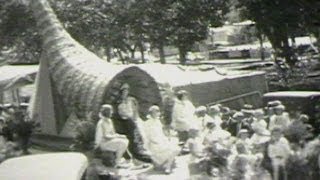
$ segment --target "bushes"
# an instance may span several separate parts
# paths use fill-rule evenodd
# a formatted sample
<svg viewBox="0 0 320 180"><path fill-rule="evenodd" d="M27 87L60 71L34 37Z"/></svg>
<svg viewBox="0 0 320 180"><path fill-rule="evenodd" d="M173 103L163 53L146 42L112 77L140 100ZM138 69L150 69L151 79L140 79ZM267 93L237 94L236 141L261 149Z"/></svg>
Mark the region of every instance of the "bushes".
<svg viewBox="0 0 320 180"><path fill-rule="evenodd" d="M95 136L95 123L90 121L81 121L76 125L75 132L74 143L71 148L74 150L85 151L93 149Z"/></svg>

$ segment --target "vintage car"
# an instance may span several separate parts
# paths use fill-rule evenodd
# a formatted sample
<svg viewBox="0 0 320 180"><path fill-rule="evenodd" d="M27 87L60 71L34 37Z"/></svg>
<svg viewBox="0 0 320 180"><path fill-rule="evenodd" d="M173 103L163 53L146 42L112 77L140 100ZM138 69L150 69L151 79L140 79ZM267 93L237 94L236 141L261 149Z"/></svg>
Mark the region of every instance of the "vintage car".
<svg viewBox="0 0 320 180"><path fill-rule="evenodd" d="M83 180L118 179L136 179L137 176L150 174L154 166L145 164L137 165L133 165L128 168L115 168L101 164L101 160L91 157L90 155L77 152L57 152L55 153L46 153L30 155L8 159L1 163L0 164L0 180Z"/></svg>
<svg viewBox="0 0 320 180"><path fill-rule="evenodd" d="M294 112L300 112L306 114L310 117L310 123L315 126L317 130L320 125L320 91L281 91L277 92L270 92L263 95L263 102L265 106L269 101L280 100L286 107L286 112L287 110L290 114L294 114Z"/></svg>
<svg viewBox="0 0 320 180"><path fill-rule="evenodd" d="M9 159L0 164L0 179L3 180L78 180L82 179L88 166L88 160L86 156L80 153L68 152L70 153L54 153L31 155L25 156Z"/></svg>

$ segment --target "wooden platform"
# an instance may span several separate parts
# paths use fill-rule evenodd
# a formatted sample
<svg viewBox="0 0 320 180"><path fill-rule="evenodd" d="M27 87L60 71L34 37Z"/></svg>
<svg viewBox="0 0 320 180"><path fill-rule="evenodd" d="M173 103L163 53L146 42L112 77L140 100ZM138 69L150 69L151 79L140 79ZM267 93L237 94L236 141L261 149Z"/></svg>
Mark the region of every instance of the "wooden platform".
<svg viewBox="0 0 320 180"><path fill-rule="evenodd" d="M73 142L74 141L70 138L66 138L57 136L44 135L38 134L33 134L31 138L31 144L34 146L38 146L42 148L43 149L47 149L50 151L70 151L70 146Z"/></svg>

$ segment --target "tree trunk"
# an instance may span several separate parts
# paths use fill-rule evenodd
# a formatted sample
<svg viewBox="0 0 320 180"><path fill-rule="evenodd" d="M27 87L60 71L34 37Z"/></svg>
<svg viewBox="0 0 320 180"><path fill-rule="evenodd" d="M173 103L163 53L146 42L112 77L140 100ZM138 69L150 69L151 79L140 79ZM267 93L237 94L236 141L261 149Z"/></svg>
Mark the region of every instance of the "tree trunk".
<svg viewBox="0 0 320 180"><path fill-rule="evenodd" d="M295 47L294 48L296 47L296 43L295 38L293 35L291 38L290 36L291 42L292 42L291 47Z"/></svg>
<svg viewBox="0 0 320 180"><path fill-rule="evenodd" d="M135 55L136 45L135 45L132 47L128 44L125 46L128 51L129 49L130 54L130 58L133 59L135 58Z"/></svg>
<svg viewBox="0 0 320 180"><path fill-rule="evenodd" d="M293 57L293 48L290 47L289 42L289 38L294 39L294 38L289 35L288 32L288 24L285 24L284 29L282 31L282 35L281 33L282 37L283 47L284 57L289 66L291 66L292 67L295 63L295 59Z"/></svg>
<svg viewBox="0 0 320 180"><path fill-rule="evenodd" d="M166 64L165 55L164 49L163 45L159 45L158 49L159 51L160 63L162 64Z"/></svg>
<svg viewBox="0 0 320 180"><path fill-rule="evenodd" d="M144 48L142 43L138 43L140 44L139 50L140 48L141 57L142 63L146 63L145 57L144 54Z"/></svg>
<svg viewBox="0 0 320 180"><path fill-rule="evenodd" d="M284 57L287 63L291 66L292 66L296 63L293 61L295 61L292 57L294 56L292 56L293 54L292 49L289 45L288 38L287 38L283 40L283 45Z"/></svg>
<svg viewBox="0 0 320 180"><path fill-rule="evenodd" d="M180 64L185 65L186 63L186 58L187 52L185 48L183 47L179 47L179 60Z"/></svg>
<svg viewBox="0 0 320 180"><path fill-rule="evenodd" d="M258 36L258 37L260 45L260 56L262 61L266 60L265 59L264 53L263 40L263 36L259 31Z"/></svg>
<svg viewBox="0 0 320 180"><path fill-rule="evenodd" d="M290 49L289 45L288 40L284 39L283 42L283 55L287 62L291 61L290 60L290 51L289 53Z"/></svg>
<svg viewBox="0 0 320 180"><path fill-rule="evenodd" d="M130 58L133 59L135 58L135 49L131 49L129 50L130 52Z"/></svg>
<svg viewBox="0 0 320 180"><path fill-rule="evenodd" d="M119 50L117 50L117 52L119 56L122 63L122 64L126 64L126 63L121 51Z"/></svg>
<svg viewBox="0 0 320 180"><path fill-rule="evenodd" d="M112 57L111 48L110 46L106 46L106 50L107 62L111 62Z"/></svg>
<svg viewBox="0 0 320 180"><path fill-rule="evenodd" d="M316 52L317 53L319 53L320 43L320 30L314 30L313 35L314 35L316 39L315 48L313 44L311 45L312 47Z"/></svg>

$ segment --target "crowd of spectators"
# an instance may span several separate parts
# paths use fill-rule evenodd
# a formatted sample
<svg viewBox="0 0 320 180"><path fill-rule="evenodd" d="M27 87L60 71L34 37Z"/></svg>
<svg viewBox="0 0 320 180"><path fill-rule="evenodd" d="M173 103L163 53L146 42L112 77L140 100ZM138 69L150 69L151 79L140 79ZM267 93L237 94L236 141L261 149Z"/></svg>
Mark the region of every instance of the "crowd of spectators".
<svg viewBox="0 0 320 180"><path fill-rule="evenodd" d="M175 125L171 127L177 130L178 134L180 129L177 129L177 122L181 122L186 125L184 131L188 132L188 137L184 145L185 151L190 152L191 158L189 166L191 174L203 174L203 172L210 176L214 176L229 179L271 179L275 180L290 179L309 179L316 178L319 174L319 138L313 134L313 128L309 123L309 117L299 112L289 115L286 111L286 107L279 101L270 101L266 107L258 109L254 109L252 105L247 104L240 110L236 111L220 104L213 105L209 107L202 106L195 108L191 105L192 103L188 100L186 91L179 91L173 111L172 122ZM186 138L179 138L181 142ZM186 97L179 98L181 95Z"/></svg>
<svg viewBox="0 0 320 180"><path fill-rule="evenodd" d="M35 127L32 121L28 120L25 112L22 107L17 107L10 104L5 104L0 106L0 162L1 162L9 158L15 157L31 153L28 150L29 146L29 141L32 131Z"/></svg>

